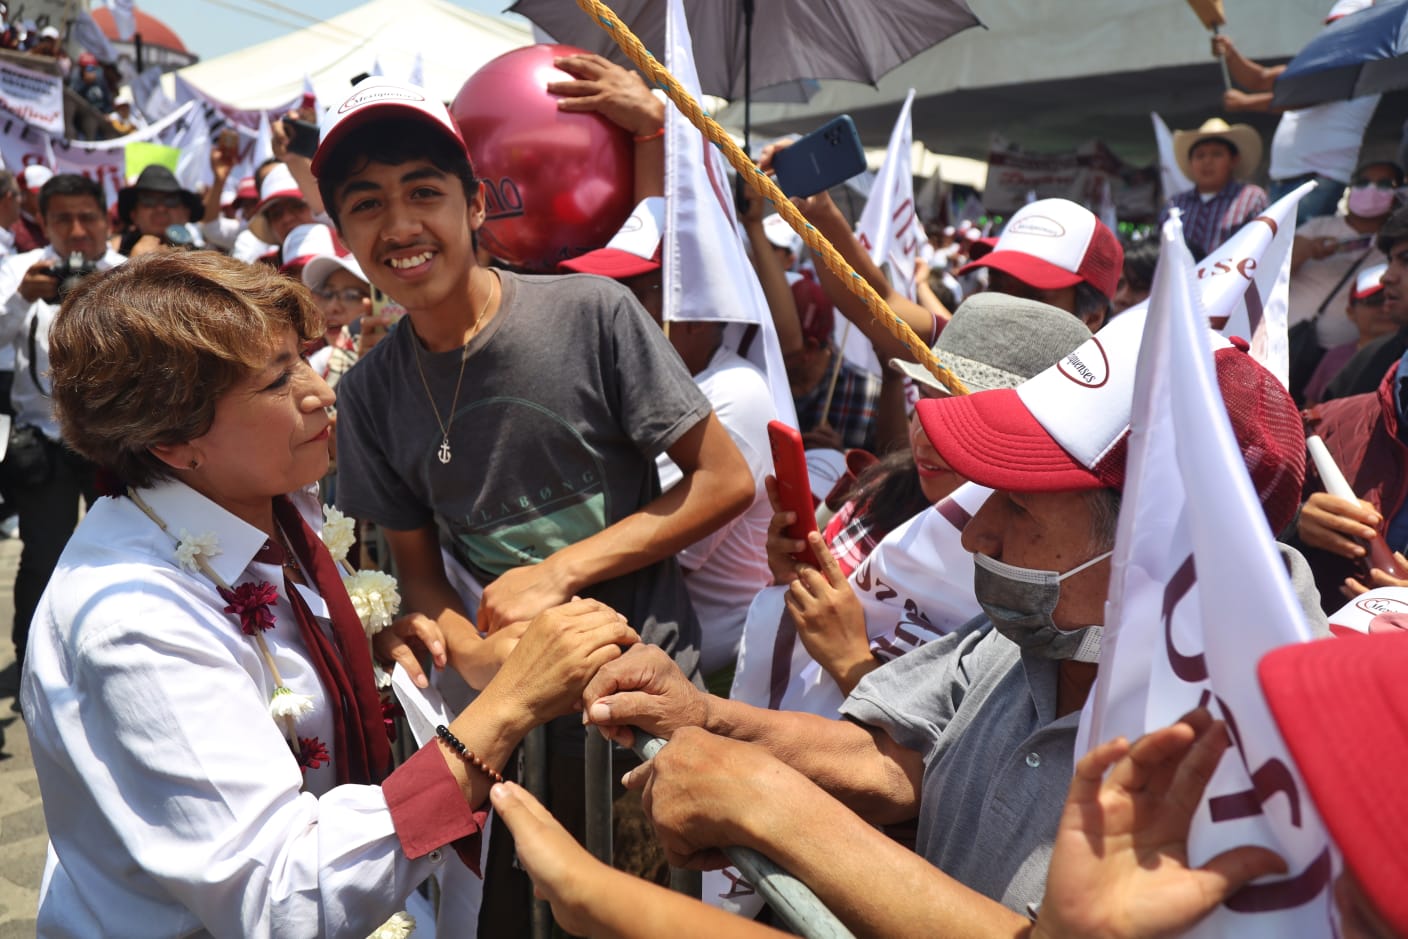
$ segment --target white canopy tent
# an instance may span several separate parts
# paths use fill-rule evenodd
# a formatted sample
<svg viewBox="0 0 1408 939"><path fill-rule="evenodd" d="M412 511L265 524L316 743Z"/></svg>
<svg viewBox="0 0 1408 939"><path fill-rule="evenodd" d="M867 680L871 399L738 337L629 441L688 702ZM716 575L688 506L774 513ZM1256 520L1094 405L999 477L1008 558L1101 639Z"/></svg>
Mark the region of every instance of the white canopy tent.
<svg viewBox="0 0 1408 939"><path fill-rule="evenodd" d="M469 11L444 0L375 0L313 26L203 62L173 73L209 97L249 112L279 108L298 98L307 75L321 104L326 106L345 95L351 78L379 66L385 76L403 81L410 77L419 53L424 86L436 96L449 102L473 71L500 54L534 42L527 26ZM174 78L167 76L167 94L174 96Z"/></svg>
<svg viewBox="0 0 1408 939"><path fill-rule="evenodd" d="M1151 160L1155 149L1148 113L1158 110L1172 126L1194 126L1221 112L1222 77L1210 50L1210 35L1183 0L969 0L985 28L970 29L948 39L886 75L876 87L846 82L825 82L808 104L753 104L754 133L807 132L839 113L851 113L868 146L882 146L909 87L919 91L912 110L915 139L940 152L985 158L993 131L1034 150L1066 150L1094 137L1103 139L1128 159ZM1226 0L1227 33L1243 53L1261 62L1285 61L1321 29L1332 0ZM1276 115L1226 115L1230 120L1251 122L1269 138ZM736 104L719 115L729 127L741 124L741 106ZM755 37L755 54L766 54L769 37Z"/></svg>

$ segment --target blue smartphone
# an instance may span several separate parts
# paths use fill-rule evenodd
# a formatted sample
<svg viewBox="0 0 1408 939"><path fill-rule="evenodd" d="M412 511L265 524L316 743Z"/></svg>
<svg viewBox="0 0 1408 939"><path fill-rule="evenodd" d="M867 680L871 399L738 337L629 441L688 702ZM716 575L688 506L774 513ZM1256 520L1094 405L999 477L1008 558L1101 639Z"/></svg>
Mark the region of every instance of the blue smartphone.
<svg viewBox="0 0 1408 939"><path fill-rule="evenodd" d="M778 185L788 197L807 197L823 191L865 171L867 167L864 149L855 126L849 115L841 115L773 155L773 167Z"/></svg>

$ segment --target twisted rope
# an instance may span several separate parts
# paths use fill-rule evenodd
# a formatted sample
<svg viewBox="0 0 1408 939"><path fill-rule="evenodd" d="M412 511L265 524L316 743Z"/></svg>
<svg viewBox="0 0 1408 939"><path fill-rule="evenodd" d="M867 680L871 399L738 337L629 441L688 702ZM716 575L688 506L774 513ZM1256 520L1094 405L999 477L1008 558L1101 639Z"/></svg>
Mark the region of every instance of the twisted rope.
<svg viewBox="0 0 1408 939"><path fill-rule="evenodd" d="M855 272L824 236L811 225L768 175L761 171L722 128L707 114L664 66L657 61L628 27L601 0L576 0L577 4L601 26L648 79L662 89L684 116L724 153L725 157L743 179L761 196L771 201L790 226L812 250L815 256L864 302L868 311L903 345L910 355L954 395L967 395L968 390L957 377L944 367L906 323L896 315L868 282Z"/></svg>

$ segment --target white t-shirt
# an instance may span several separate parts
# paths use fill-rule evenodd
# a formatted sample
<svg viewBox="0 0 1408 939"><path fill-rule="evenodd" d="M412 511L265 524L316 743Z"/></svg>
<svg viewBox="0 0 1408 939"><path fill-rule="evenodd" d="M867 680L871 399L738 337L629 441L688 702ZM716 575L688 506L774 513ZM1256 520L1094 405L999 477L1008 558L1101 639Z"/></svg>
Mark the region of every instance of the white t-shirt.
<svg viewBox="0 0 1408 939"><path fill-rule="evenodd" d="M1350 250L1342 250L1323 259L1307 259L1295 272L1290 280L1288 326L1311 318L1337 284L1343 282L1327 305L1316 326L1317 337L1321 346L1326 349L1359 339L1358 329L1346 316L1346 308L1354 277L1345 277L1346 273L1367 250L1371 255L1358 266L1361 271L1375 263L1376 250L1371 247L1355 247ZM1341 240L1363 238L1340 215L1313 218L1296 230L1296 237L1309 239L1330 238Z"/></svg>
<svg viewBox="0 0 1408 939"><path fill-rule="evenodd" d="M1306 174L1317 174L1348 184L1358 163L1360 149L1366 128L1377 106L1380 96L1372 95L1285 112L1279 122L1272 141L1269 175L1274 180L1292 179Z"/></svg>
<svg viewBox="0 0 1408 939"><path fill-rule="evenodd" d="M762 370L722 346L695 380L747 462L755 483L755 498L747 510L726 525L680 552L677 559L686 572L685 583L701 627L701 672L706 675L733 664L749 607L757 593L771 582L765 547L767 528L772 516L763 478L773 470L766 424L778 416ZM656 458L662 490L668 490L680 481L682 473L665 453Z"/></svg>

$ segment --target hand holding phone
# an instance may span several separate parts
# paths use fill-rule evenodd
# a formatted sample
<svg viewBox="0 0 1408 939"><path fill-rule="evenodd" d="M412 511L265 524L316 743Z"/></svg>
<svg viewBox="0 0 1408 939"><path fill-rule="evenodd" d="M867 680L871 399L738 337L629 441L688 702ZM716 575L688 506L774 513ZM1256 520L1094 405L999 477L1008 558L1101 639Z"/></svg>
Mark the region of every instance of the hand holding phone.
<svg viewBox="0 0 1408 939"><path fill-rule="evenodd" d="M773 154L772 165L778 185L788 197L805 197L817 194L865 171L866 165L864 149L853 121L848 115L842 115Z"/></svg>
<svg viewBox="0 0 1408 939"><path fill-rule="evenodd" d="M795 512L795 520L783 529L783 536L806 543L809 533L818 531L803 442L797 429L775 419L768 424L768 433L773 459L775 480L781 510ZM820 563L808 544L801 551L790 554L793 560L820 568Z"/></svg>

